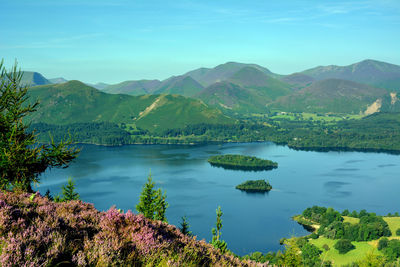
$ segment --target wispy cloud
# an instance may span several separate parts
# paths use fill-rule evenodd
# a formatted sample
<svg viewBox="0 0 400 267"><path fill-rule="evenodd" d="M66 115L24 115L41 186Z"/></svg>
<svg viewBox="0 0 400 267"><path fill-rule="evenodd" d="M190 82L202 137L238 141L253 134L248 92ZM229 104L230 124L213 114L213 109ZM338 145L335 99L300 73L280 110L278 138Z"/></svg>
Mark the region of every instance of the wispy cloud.
<svg viewBox="0 0 400 267"><path fill-rule="evenodd" d="M84 34L72 36L69 36L53 38L48 39L48 40L36 42L24 42L23 44L1 45L0 44L0 49L31 49L54 48L65 48L73 46L74 42L82 40L90 40L101 36L105 34L99 33L90 33L88 34Z"/></svg>

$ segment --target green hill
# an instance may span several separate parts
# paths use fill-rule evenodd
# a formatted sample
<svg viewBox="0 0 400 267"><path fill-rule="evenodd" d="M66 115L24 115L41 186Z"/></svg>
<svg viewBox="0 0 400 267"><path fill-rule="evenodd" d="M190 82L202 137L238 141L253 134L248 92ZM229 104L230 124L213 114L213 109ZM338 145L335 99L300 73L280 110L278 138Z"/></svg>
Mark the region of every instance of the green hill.
<svg viewBox="0 0 400 267"><path fill-rule="evenodd" d="M203 88L203 86L198 82L189 76L174 76L162 82L158 87L154 94L177 94L189 97L194 95L200 92Z"/></svg>
<svg viewBox="0 0 400 267"><path fill-rule="evenodd" d="M23 75L21 80L21 84L33 86L50 84L52 83L44 77L44 76L37 72L23 71Z"/></svg>
<svg viewBox="0 0 400 267"><path fill-rule="evenodd" d="M386 90L365 85L350 81L335 79L328 79L326 80L318 81L305 88L295 92L291 95L285 96L267 106L271 108L287 111L297 112L346 113L351 114L372 113L380 110L383 102L388 102L383 100L390 96Z"/></svg>
<svg viewBox="0 0 400 267"><path fill-rule="evenodd" d="M133 124L143 129L154 131L161 131L170 128L176 128L191 124L204 123L232 123L234 120L223 115L219 110L210 108L200 101L176 95L154 95L134 96L114 94L107 94L78 81L71 81L62 84L38 86L31 88L29 92L31 102L38 98L41 102L38 111L33 114L31 118L33 123L46 123L56 125L63 125L75 123L96 122L107 122Z"/></svg>
<svg viewBox="0 0 400 267"><path fill-rule="evenodd" d="M268 101L273 100L281 96L287 95L292 92L290 85L272 77L256 68L248 66L241 69L232 75L229 81L236 84L241 86L247 89L257 96L262 97L264 101Z"/></svg>
<svg viewBox="0 0 400 267"><path fill-rule="evenodd" d="M258 65L254 64L248 64L233 62L227 62L227 63L219 65L214 68L200 68L186 73L185 76L190 76L204 86L208 86L214 83L224 81L230 79L234 74L240 70L245 67L251 67L257 69L266 74L275 75L267 69Z"/></svg>
<svg viewBox="0 0 400 267"><path fill-rule="evenodd" d="M292 92L290 85L282 82L277 79L273 78L254 67L246 66L233 73L228 80L212 84L195 97L202 99L206 103L226 111L233 111L239 113L266 113L268 110L265 105L271 102L281 96L287 95Z"/></svg>
<svg viewBox="0 0 400 267"><path fill-rule="evenodd" d="M210 106L217 107L225 111L230 112L230 111L242 113L266 113L267 109L264 101L248 90L238 85L226 81L222 82L215 83L210 86L206 88L200 93L196 97L202 100Z"/></svg>
<svg viewBox="0 0 400 267"><path fill-rule="evenodd" d="M321 66L304 71L301 73L308 75L317 80L330 79L330 78L343 79L371 85L377 87L385 88L385 89L400 92L400 66L374 60L365 60L360 62L346 66L338 66L334 65L326 66Z"/></svg>
<svg viewBox="0 0 400 267"><path fill-rule="evenodd" d="M308 86L312 84L311 83L315 81L312 77L302 73L293 73L293 74L282 76L280 80L291 85L294 90L298 90Z"/></svg>
<svg viewBox="0 0 400 267"><path fill-rule="evenodd" d="M135 81L126 81L116 84L107 86L103 89L102 90L107 93L118 94L140 95L149 94L153 93L160 85L162 83L158 80L139 80Z"/></svg>

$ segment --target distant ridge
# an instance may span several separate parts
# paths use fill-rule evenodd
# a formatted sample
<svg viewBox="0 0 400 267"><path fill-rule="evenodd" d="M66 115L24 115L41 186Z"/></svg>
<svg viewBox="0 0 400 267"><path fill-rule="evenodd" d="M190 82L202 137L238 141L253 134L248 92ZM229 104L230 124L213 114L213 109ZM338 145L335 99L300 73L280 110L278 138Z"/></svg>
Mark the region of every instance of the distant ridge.
<svg viewBox="0 0 400 267"><path fill-rule="evenodd" d="M37 72L25 71L23 71L23 75L21 80L21 84L26 85L34 86L41 85L51 84L52 83L48 80L41 74Z"/></svg>
<svg viewBox="0 0 400 267"><path fill-rule="evenodd" d="M335 66L337 65L321 66L304 71L301 73L308 75L317 80L329 79L332 78L348 80L383 88L400 92L400 66L375 60L368 59L357 63L346 66Z"/></svg>
<svg viewBox="0 0 400 267"><path fill-rule="evenodd" d="M254 64L249 64L233 62L227 62L227 63L219 65L213 68L201 68L185 73L184 76L190 76L204 86L208 86L214 83L230 79L232 75L234 75L238 71L245 67L251 67L257 69L262 72L268 74L272 75L272 72L265 68L261 66Z"/></svg>
<svg viewBox="0 0 400 267"><path fill-rule="evenodd" d="M351 81L338 79L326 79L313 83L309 86L297 91L290 95L283 97L268 105L271 108L287 111L298 112L344 113L353 114L360 114L365 113L369 106L375 103L381 108L383 99L389 97L389 93L383 89L369 86Z"/></svg>
<svg viewBox="0 0 400 267"><path fill-rule="evenodd" d="M68 81L68 80L65 79L61 77L56 78L48 79L51 83L56 84L64 83Z"/></svg>
<svg viewBox="0 0 400 267"><path fill-rule="evenodd" d="M119 94L140 95L147 94L151 94L160 86L161 82L158 80L134 80L130 81L127 81L112 85L109 85L104 88L103 91L108 93Z"/></svg>

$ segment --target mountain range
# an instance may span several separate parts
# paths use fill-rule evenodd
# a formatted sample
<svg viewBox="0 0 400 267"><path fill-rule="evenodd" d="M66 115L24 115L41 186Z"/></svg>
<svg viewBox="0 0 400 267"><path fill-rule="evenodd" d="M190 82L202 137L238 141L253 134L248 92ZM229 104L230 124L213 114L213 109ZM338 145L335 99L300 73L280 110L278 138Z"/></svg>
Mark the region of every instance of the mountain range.
<svg viewBox="0 0 400 267"><path fill-rule="evenodd" d="M92 85L90 89L82 83L80 86L90 91L96 87L101 89L103 93L137 96L152 95L175 95L169 101L189 101L187 97L191 98L192 103L202 103L215 112L215 107L230 116L273 111L318 112L329 113L370 114L379 111L400 111L398 96L400 89L400 66L373 60L365 60L360 62L346 66L321 66L288 75L275 74L266 68L255 64L249 64L230 62L211 68L199 68L177 76L173 76L165 80L133 80L111 85L103 84ZM51 83L61 83L68 87L71 83L62 78L48 80L38 73L34 72L24 72L23 82L32 85L51 85ZM74 87L80 87L74 82ZM180 99L177 94L184 97ZM119 96L125 98L128 96Z"/></svg>
<svg viewBox="0 0 400 267"><path fill-rule="evenodd" d="M102 122L124 123L130 125L155 132L164 130L170 128L179 128L190 124L207 123L214 124L234 123L235 120L224 115L220 110L209 107L201 101L178 95L151 95L133 96L121 94L108 94L87 85L79 81L70 81L60 84L51 84L32 87L29 91L29 102L40 100L40 105L37 112L33 113L29 119L34 123L44 123L58 125L64 125L73 123Z"/></svg>

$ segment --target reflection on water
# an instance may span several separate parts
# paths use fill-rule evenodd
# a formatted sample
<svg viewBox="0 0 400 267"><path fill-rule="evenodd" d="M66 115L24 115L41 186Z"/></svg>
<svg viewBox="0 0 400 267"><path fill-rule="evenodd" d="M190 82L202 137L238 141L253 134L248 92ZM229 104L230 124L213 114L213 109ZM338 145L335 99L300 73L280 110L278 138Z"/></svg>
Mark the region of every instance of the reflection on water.
<svg viewBox="0 0 400 267"><path fill-rule="evenodd" d="M400 183L398 176L400 172L399 156L380 153L336 152L313 152L297 151L269 143L248 143L246 144L234 144L195 146L149 145L137 145L117 147L106 147L85 145L78 159L68 169L54 169L43 175L39 190L42 194L49 188L53 195L61 192L61 185L65 184L69 175L75 179L78 191L84 201L91 202L100 210L107 210L113 205L126 211L134 208L138 201L142 187L151 171L155 183L167 192L167 200L170 205L167 211L167 217L170 223L179 225L182 216L186 215L193 231L201 239L211 240L211 229L215 223L215 210L219 204L223 211L223 239L227 241L229 248L239 255L258 250L264 252L281 249L279 238L306 234L305 230L289 218L300 213L306 208L313 205L330 206L339 210L359 210L363 209L380 214L398 211L399 197L397 193ZM248 172L211 167L207 161L209 156L228 153L255 156L276 161L280 165L277 169L261 172ZM265 179L271 183L274 189L265 194L248 193L235 189L235 186L247 180Z"/></svg>

